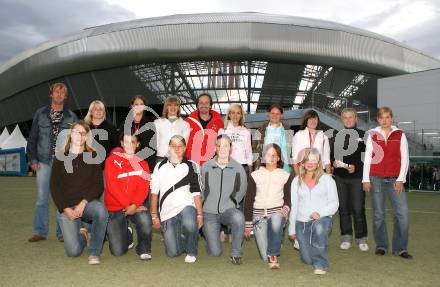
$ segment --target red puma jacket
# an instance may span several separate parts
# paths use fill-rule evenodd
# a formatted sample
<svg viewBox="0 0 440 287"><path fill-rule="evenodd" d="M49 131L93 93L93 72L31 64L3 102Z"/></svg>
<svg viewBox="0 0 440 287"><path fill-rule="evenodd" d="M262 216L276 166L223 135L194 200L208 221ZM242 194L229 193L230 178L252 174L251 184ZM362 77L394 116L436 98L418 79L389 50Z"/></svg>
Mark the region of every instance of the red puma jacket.
<svg viewBox="0 0 440 287"><path fill-rule="evenodd" d="M104 197L104 204L109 211L120 211L127 208L129 205L134 204L137 206L141 206L149 194L150 172L148 164L143 160L136 156L134 156L129 160L123 156L119 151L113 151L112 153L105 162L105 167L104 171L105 175L106 185Z"/></svg>

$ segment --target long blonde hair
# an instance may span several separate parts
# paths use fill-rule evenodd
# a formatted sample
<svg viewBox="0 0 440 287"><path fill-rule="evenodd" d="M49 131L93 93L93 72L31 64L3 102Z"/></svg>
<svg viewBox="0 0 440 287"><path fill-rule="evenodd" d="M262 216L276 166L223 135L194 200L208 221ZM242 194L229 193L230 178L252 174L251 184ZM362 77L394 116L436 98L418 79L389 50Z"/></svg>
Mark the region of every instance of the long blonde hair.
<svg viewBox="0 0 440 287"><path fill-rule="evenodd" d="M318 164L316 169L312 177L314 180L315 184L317 184L321 176L323 175L322 162L321 156L319 150L315 148L308 148L304 149L304 156L300 164L299 172L299 176L298 181L300 186L304 180L306 174L305 163L309 160L310 156L314 156L318 157Z"/></svg>
<svg viewBox="0 0 440 287"><path fill-rule="evenodd" d="M64 149L65 154L68 154L70 150L71 142L72 142L71 137L72 132L75 126L82 126L85 130L87 134L86 136L86 140L84 144L84 152L91 152L96 150L91 146L92 141L90 129L89 125L84 121L80 120L72 123L69 134L68 135Z"/></svg>
<svg viewBox="0 0 440 287"><path fill-rule="evenodd" d="M234 110L238 110L241 112L242 116L239 122L239 126L241 126L245 127L245 123L244 125L245 119L245 114L243 108L240 104L234 103L230 105L227 112L224 123L225 129L226 129L228 124L231 120L230 119L230 113Z"/></svg>
<svg viewBox="0 0 440 287"><path fill-rule="evenodd" d="M167 97L164 103L162 114L163 119L164 118L168 118L168 105L171 103L177 103L179 107L177 114L177 117L180 117L181 113L180 99L176 96L170 96L168 97Z"/></svg>
<svg viewBox="0 0 440 287"><path fill-rule="evenodd" d="M92 111L95 106L96 105L97 105L103 109L104 113L103 121L104 120L106 119L106 108L103 102L99 100L93 100L89 106L88 112L84 119L84 122L90 125L92 122Z"/></svg>

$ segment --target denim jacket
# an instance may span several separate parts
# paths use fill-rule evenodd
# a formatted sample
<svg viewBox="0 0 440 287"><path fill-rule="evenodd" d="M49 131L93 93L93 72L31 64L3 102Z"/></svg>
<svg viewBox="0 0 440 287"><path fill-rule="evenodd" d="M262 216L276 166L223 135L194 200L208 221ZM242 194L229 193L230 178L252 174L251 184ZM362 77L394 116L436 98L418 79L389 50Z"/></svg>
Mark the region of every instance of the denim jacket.
<svg viewBox="0 0 440 287"><path fill-rule="evenodd" d="M50 106L46 106L37 110L34 116L30 133L26 149L29 163L31 165L39 162L46 163L50 163L52 159L52 148L53 144L56 139L52 138L52 122L49 116L51 110ZM69 129L72 123L77 120L76 114L64 107L63 112L63 118L60 124L60 130Z"/></svg>

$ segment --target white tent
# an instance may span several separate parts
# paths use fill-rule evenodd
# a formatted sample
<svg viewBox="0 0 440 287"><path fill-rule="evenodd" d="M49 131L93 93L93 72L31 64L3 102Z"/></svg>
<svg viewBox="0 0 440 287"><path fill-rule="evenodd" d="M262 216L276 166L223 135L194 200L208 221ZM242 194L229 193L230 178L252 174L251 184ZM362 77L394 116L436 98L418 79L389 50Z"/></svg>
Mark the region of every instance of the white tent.
<svg viewBox="0 0 440 287"><path fill-rule="evenodd" d="M26 148L27 142L23 135L22 134L17 124L15 128L8 138L1 143L0 148L3 149L7 149L18 148L22 147Z"/></svg>
<svg viewBox="0 0 440 287"><path fill-rule="evenodd" d="M10 135L6 127L3 130L3 131L0 136L0 147L2 144Z"/></svg>

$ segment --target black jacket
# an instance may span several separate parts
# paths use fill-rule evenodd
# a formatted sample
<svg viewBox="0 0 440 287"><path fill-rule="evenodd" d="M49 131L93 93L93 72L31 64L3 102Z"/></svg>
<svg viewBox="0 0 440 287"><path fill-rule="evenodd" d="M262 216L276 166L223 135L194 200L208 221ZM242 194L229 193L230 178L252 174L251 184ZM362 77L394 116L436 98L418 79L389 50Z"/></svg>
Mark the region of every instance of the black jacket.
<svg viewBox="0 0 440 287"><path fill-rule="evenodd" d="M360 130L356 127L352 129L344 129L339 132L345 133L345 135L343 147L339 147L335 146L336 139L338 132L335 132L333 137L330 139L331 155L331 160L332 166L335 159L335 148L339 148L340 153L342 148L347 151L350 142L358 146L352 154L343 156L337 159L342 161L347 164L354 165L355 167L355 173L350 174L347 169L343 168L334 168L334 175L345 178L362 178L363 174L363 170L362 153L365 152L364 131ZM357 132L358 136L356 138L350 137L350 135L346 133L351 130Z"/></svg>
<svg viewBox="0 0 440 287"><path fill-rule="evenodd" d="M104 189L102 169L99 164L89 164L85 163L83 153L73 159L71 172L65 167L65 163L54 157L51 173L50 186L51 194L55 204L60 213L63 213L64 208L77 206L83 198L89 202L93 200L98 200ZM95 157L96 153L92 155Z"/></svg>
<svg viewBox="0 0 440 287"><path fill-rule="evenodd" d="M148 147L147 151L142 152L139 157L146 160L151 170L153 170L156 164L157 142L155 125L154 124L153 119L149 119L145 112L138 126L142 129L143 127L147 129L137 134L140 142L139 146L138 151L142 151L146 147ZM132 134L136 133L136 124L132 120L131 129ZM121 133L124 129L124 121L120 127L119 132ZM145 155L145 152L149 154Z"/></svg>
<svg viewBox="0 0 440 287"><path fill-rule="evenodd" d="M105 159L109 156L112 149L120 145L119 141L119 137L116 129L111 123L106 120L105 120L98 126L94 126L93 124L89 124L94 138L99 144L103 146L106 152L106 155L101 164L102 168L104 168ZM96 130L98 129L102 129L108 132L108 139L106 140L100 139L97 134L96 136Z"/></svg>

